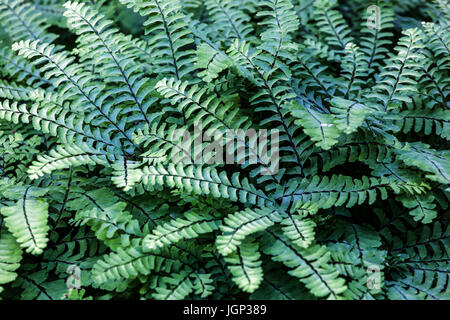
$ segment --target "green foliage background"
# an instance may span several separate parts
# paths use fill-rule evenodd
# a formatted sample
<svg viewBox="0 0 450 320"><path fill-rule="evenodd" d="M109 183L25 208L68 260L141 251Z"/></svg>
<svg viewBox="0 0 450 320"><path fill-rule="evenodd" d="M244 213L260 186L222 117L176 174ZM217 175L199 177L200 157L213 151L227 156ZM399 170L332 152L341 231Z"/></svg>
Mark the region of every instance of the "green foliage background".
<svg viewBox="0 0 450 320"><path fill-rule="evenodd" d="M0 0L0 273L0 298L9 299L449 299L449 199L450 163L448 147L449 127L450 4L445 0L347 0L127 0L66 2L58 0ZM281 151L279 172L262 158L257 165L248 163L248 154L242 164L174 164L169 160L177 152L193 155L171 133L181 128L191 131L200 124L206 129L280 129ZM379 8L380 28L372 28L374 8ZM249 142L238 138L235 149L250 149ZM259 175L262 169L272 174Z"/></svg>

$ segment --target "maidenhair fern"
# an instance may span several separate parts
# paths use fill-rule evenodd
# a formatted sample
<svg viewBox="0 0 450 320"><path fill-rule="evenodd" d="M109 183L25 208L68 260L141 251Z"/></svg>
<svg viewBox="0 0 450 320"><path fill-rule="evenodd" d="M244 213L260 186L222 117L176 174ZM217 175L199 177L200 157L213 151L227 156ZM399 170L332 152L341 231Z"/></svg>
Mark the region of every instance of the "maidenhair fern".
<svg viewBox="0 0 450 320"><path fill-rule="evenodd" d="M64 1L60 0L0 0L0 243L0 298L10 299L449 299L449 252L450 116L449 112L450 20L447 1L236 0L177 1L163 0Z"/></svg>

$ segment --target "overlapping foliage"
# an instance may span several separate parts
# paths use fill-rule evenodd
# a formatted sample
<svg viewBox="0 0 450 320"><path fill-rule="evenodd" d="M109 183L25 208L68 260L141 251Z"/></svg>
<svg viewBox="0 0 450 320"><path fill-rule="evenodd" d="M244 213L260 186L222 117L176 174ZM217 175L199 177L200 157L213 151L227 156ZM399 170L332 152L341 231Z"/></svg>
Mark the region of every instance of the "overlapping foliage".
<svg viewBox="0 0 450 320"><path fill-rule="evenodd" d="M450 30L449 3L445 0L369 0L338 1L334 0L125 0L69 2L54 0L0 0L0 213L0 297L6 299L434 299L449 299L449 259L450 106ZM235 163L174 163L175 153L194 159L198 156L173 133L182 128L195 135L198 126L205 130L278 129L280 134L279 169L262 157L251 163L252 143L237 134L233 151L248 150Z"/></svg>

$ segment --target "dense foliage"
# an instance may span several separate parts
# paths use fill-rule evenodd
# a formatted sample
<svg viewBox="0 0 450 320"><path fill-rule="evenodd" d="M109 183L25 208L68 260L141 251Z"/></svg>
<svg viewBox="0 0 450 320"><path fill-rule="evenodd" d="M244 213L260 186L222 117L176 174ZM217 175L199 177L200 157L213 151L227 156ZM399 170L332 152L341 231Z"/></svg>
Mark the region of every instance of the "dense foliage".
<svg viewBox="0 0 450 320"><path fill-rule="evenodd" d="M67 2L60 0L0 0L0 296L4 299L449 299L449 187L450 177L449 128L450 4L445 0L124 0ZM252 142L236 133L237 142L230 151L248 150L232 164L175 162L174 154L197 155L173 133L180 128L194 134L196 127L219 130L278 129L280 137L279 169L262 157L251 163ZM209 142L203 140L203 150L208 150Z"/></svg>

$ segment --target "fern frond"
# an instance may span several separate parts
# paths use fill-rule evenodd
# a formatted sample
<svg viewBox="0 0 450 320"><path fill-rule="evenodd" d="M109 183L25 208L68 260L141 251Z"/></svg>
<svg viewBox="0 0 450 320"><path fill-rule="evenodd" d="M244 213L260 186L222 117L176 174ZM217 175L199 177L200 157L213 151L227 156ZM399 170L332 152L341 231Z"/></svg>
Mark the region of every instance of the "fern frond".
<svg viewBox="0 0 450 320"><path fill-rule="evenodd" d="M39 42L39 40L33 41L26 40L13 44L13 50L17 51L22 55L29 59L33 59L33 64L38 65L42 65L41 70L46 72L45 74L48 79L53 79L53 85L58 86L62 85L64 86L59 93L71 98L76 103L81 110L85 107L89 109L94 108L91 118L99 117L108 123L126 140L133 145L130 135L125 129L123 120L120 122L116 121L117 113L113 113L110 109L110 105L103 103L108 96L101 92L101 88L97 88L91 84L87 87L86 84L89 74L85 73L78 74L79 66L73 64L74 58L69 56L66 51L57 51L54 45Z"/></svg>
<svg viewBox="0 0 450 320"><path fill-rule="evenodd" d="M367 64L367 70L366 79L372 76L375 71L379 69L382 65L381 61L386 57L389 51L387 47L391 42L393 34L390 30L394 27L393 20L394 22L394 12L389 2L384 0L378 0L373 4L377 6L375 10L380 10L376 11L367 9L363 17L363 27L361 31L360 44L361 52L363 52L363 58Z"/></svg>
<svg viewBox="0 0 450 320"><path fill-rule="evenodd" d="M364 83L363 79L367 69L367 64L364 59L363 54L359 47L354 44L350 42L346 44L345 51L345 55L342 60L341 65L343 72L343 76L346 81L341 84L342 88L341 90L343 94L345 99L354 99L360 95L361 88Z"/></svg>
<svg viewBox="0 0 450 320"><path fill-rule="evenodd" d="M426 34L429 39L428 43L429 47L427 47L437 58L438 65L440 70L448 69L448 65L450 62L449 54L450 56L450 36L448 32L448 25L444 24L441 25L433 23L422 23Z"/></svg>
<svg viewBox="0 0 450 320"><path fill-rule="evenodd" d="M280 237L273 233L269 234L276 241L269 241L266 239L263 243L263 252L271 256L272 260L283 263L290 269L289 274L300 279L311 292L315 296L335 299L339 299L341 294L346 290L345 280L339 277L339 272L333 269L329 263L330 257L330 252L323 246L316 245L312 246L307 249L298 249L294 246L288 243L284 238Z"/></svg>
<svg viewBox="0 0 450 320"><path fill-rule="evenodd" d="M204 129L211 129L220 131L241 129L246 130L250 125L246 118L238 116L238 108L233 108L232 102L222 103L217 96L213 95L206 96L207 88L199 89L198 85L189 86L188 82L177 81L173 78L168 80L165 77L156 84L155 89L166 98L170 100L172 104L178 104L178 109L184 112L187 119L193 117L193 125L198 127L201 123L205 123ZM208 126L210 123L214 123L213 127Z"/></svg>
<svg viewBox="0 0 450 320"><path fill-rule="evenodd" d="M398 299L449 300L450 228L450 157L446 143L449 139L450 5L442 0L139 0L0 0L0 299L75 300L140 300L333 299L370 300Z"/></svg>
<svg viewBox="0 0 450 320"><path fill-rule="evenodd" d="M318 22L319 29L325 36L325 40L330 44L334 46L339 52L343 53L346 47L349 42L353 42L352 36L350 35L351 31L349 28L342 15L339 11L334 9L337 4L337 0L320 0L315 2L314 3L314 17Z"/></svg>
<svg viewBox="0 0 450 320"><path fill-rule="evenodd" d="M0 212L4 217L4 222L8 229L20 245L25 251L36 255L41 254L47 245L48 240L47 235L49 228L47 223L48 217L48 203L40 198L47 193L47 189L41 189L29 186L15 186L3 193L7 198L14 199L16 203L1 208Z"/></svg>
<svg viewBox="0 0 450 320"><path fill-rule="evenodd" d="M87 145L81 145L77 146L73 145L74 146L67 146L63 149L60 145L55 149L50 150L48 155L39 155L29 168L27 172L28 172L30 179L36 179L44 174L48 174L56 170L66 169L72 166L74 167L84 165L95 165L97 164L107 166L108 162L105 153L100 152L93 150Z"/></svg>
<svg viewBox="0 0 450 320"><path fill-rule="evenodd" d="M233 276L232 279L243 291L251 293L258 289L263 279L263 270L261 266L261 263L258 243L252 241L252 239L248 238L240 245L234 253L228 255L223 259L227 262L227 267Z"/></svg>
<svg viewBox="0 0 450 320"><path fill-rule="evenodd" d="M398 158L409 166L415 167L427 173L426 177L430 179L447 185L450 181L450 164L449 151L437 151L429 148L429 146L422 143L418 142L407 144L404 149L398 152Z"/></svg>
<svg viewBox="0 0 450 320"><path fill-rule="evenodd" d="M302 300L306 299L307 300L313 299L314 296L308 292L304 285L299 286L295 278L278 269L278 265L268 263L264 265L264 278L258 289L251 296L252 300ZM271 267L267 267L268 264Z"/></svg>
<svg viewBox="0 0 450 320"><path fill-rule="evenodd" d="M327 71L327 67L320 64L316 59L314 54L307 51L309 50L304 50L298 53L298 65L293 68L295 76L303 80L297 86L301 86L302 90L295 90L297 91L301 91L305 93L304 95L308 97L310 96L310 91L313 91L314 93L323 95L325 99L331 99L336 91L333 78L329 74Z"/></svg>
<svg viewBox="0 0 450 320"><path fill-rule="evenodd" d="M267 229L275 224L275 221L279 221L278 213L275 211L263 208L258 210L248 209L229 215L224 219L224 224L220 227L222 234L216 237L216 245L218 250L222 255L226 256L231 253L236 251L237 249L246 237L253 234Z"/></svg>
<svg viewBox="0 0 450 320"><path fill-rule="evenodd" d="M291 61L295 59L291 52L295 52L296 48L291 42L291 34L297 30L299 26L299 22L292 4L290 0L265 0L260 4L267 9L258 12L257 15L265 19L260 23L266 30L261 35L262 44L257 48L268 55L262 54L260 56L262 63L267 65L262 69L272 70L276 67L280 69L287 77L289 72L287 67L283 60Z"/></svg>
<svg viewBox="0 0 450 320"><path fill-rule="evenodd" d="M52 42L57 36L48 32L47 29L50 26L46 24L43 16L35 8L32 4L24 0L2 0L0 3L0 21L5 30L11 37L15 41L30 39L37 40L39 39L45 42Z"/></svg>
<svg viewBox="0 0 450 320"><path fill-rule="evenodd" d="M448 258L447 248L449 241L450 229L448 225L444 225L440 222L435 222L431 225L427 225L421 226L415 230L408 230L407 238L403 240L399 238L394 239L391 251L396 252L403 252L407 257L407 259L398 263L402 264L411 262L419 264L422 262L428 263L433 263L433 261L446 263ZM430 250L432 255L426 259Z"/></svg>
<svg viewBox="0 0 450 320"><path fill-rule="evenodd" d="M231 44L232 40L236 39L245 40L243 39L251 40L250 35L252 33L253 29L249 23L250 17L241 9L242 3L241 1L231 0L207 0L205 4L209 14L214 22L214 27L220 35L219 39L227 45Z"/></svg>
<svg viewBox="0 0 450 320"><path fill-rule="evenodd" d="M344 99L339 97L336 97L331 100L332 107L329 109L333 113L334 117L333 123L335 124L339 131L341 131L348 135L358 130L359 127L363 124L365 120L367 115L374 112L366 106L362 104L352 101Z"/></svg>
<svg viewBox="0 0 450 320"><path fill-rule="evenodd" d="M421 87L419 90L419 94L424 95L428 101L427 106L432 109L438 107L442 107L445 109L449 109L450 107L448 100L450 81L447 77L445 71L440 71L443 70L439 67L433 67L434 62L430 59L429 55L425 54L428 60L421 68L423 74L419 81Z"/></svg>
<svg viewBox="0 0 450 320"><path fill-rule="evenodd" d="M30 93L32 92L32 88L28 88L18 85L14 83L9 83L5 81L0 79L0 98L4 98L12 100L21 101L28 101L30 98Z"/></svg>
<svg viewBox="0 0 450 320"><path fill-rule="evenodd" d="M80 117L75 114L68 114L68 111L63 110L52 102L43 101L35 104L29 110L25 104L18 105L15 101L11 105L7 99L2 103L0 103L0 118L15 123L31 123L35 129L52 135L60 138L63 143L70 144L74 142L82 146L87 142L89 146L95 143L98 148L104 148L111 152L108 158L113 154L122 153L116 141L112 142L110 138L99 130L93 131L90 127L83 123L84 122ZM40 100L35 92L31 94L34 99ZM112 159L116 158L113 155Z"/></svg>
<svg viewBox="0 0 450 320"><path fill-rule="evenodd" d="M128 54L124 54L119 41L118 30L112 27L112 21L108 20L102 15L97 13L93 10L82 3L70 2L64 4L66 11L64 14L67 18L70 27L80 36L79 39L82 45L89 48L88 56L92 58L95 64L102 65L100 75L105 82L120 85L114 92L118 94L115 99L115 103L123 103L130 102L137 106L135 114L132 117L134 121L144 121L149 123L147 116L148 110L155 101L155 98L149 98L151 87L147 79L141 76L143 66L133 61L132 56Z"/></svg>
<svg viewBox="0 0 450 320"><path fill-rule="evenodd" d="M421 133L425 135L430 135L434 134L444 139L449 140L450 138L449 131L450 133L450 112L446 110L434 109L430 109L423 105L422 101L418 99L414 99L412 104L406 109L397 113L393 113L386 118L392 120L394 126L390 129L395 132L411 133L409 132Z"/></svg>
<svg viewBox="0 0 450 320"><path fill-rule="evenodd" d="M4 225L4 221L0 220L0 285L6 284L15 280L17 276L16 270L20 267L20 262L22 259L22 251L20 246L12 234L9 233ZM0 291L1 293L1 286Z"/></svg>
<svg viewBox="0 0 450 320"><path fill-rule="evenodd" d="M340 134L338 127L334 122L334 117L330 114L322 113L301 105L296 101L292 101L288 107L291 111L291 114L296 118L295 123L303 128L305 133L314 141L316 141L318 147L320 147L326 150L330 148L338 142L338 138Z"/></svg>
<svg viewBox="0 0 450 320"><path fill-rule="evenodd" d="M304 248L308 248L312 244L315 239L315 233L314 228L316 224L312 219L305 218L298 214L294 215L290 215L281 222L283 232L288 239L293 243L299 247Z"/></svg>
<svg viewBox="0 0 450 320"><path fill-rule="evenodd" d="M145 31L149 38L150 45L155 60L154 64L159 66L159 73L169 77L173 77L177 80L185 79L188 74L193 70L192 63L194 58L193 51L189 48L193 42L193 40L188 31L187 24L188 17L182 13L179 1L175 0L153 0L144 2L139 0L120 0L121 3L137 12L146 18L145 27Z"/></svg>
<svg viewBox="0 0 450 320"><path fill-rule="evenodd" d="M92 277L97 284L101 284L110 281L132 278L136 278L139 274L148 275L152 272L175 272L180 269L183 265L181 256L177 257L171 257L170 251L156 252L150 252L150 253L142 251L141 246L135 244L125 249L118 247L117 252L113 252L108 255L106 255L93 266L92 273Z"/></svg>
<svg viewBox="0 0 450 320"><path fill-rule="evenodd" d="M445 278L439 277L435 281L434 277L415 277L411 280L407 279L403 279L387 282L387 294L390 299L401 300L410 300L414 299L429 300L448 300L450 296L446 287L446 282Z"/></svg>
<svg viewBox="0 0 450 320"><path fill-rule="evenodd" d="M232 201L238 201L242 203L256 204L262 206L273 201L260 190L256 189L252 184L250 184L247 178L240 180L238 172L232 175L231 180L227 177L226 172L219 172L211 167L197 167L189 165L184 167L180 164L176 166L170 163L166 168L161 165L145 167L142 171L141 176L141 180L145 188L153 189L165 186L178 188L187 192L202 195L210 195L214 197L229 199Z"/></svg>
<svg viewBox="0 0 450 320"><path fill-rule="evenodd" d="M202 214L186 213L184 217L182 218L175 219L167 223L160 225L144 238L143 244L147 249L152 250L156 248L162 248L178 242L184 240L196 238L200 235L212 232L218 229L221 223L220 219L214 217L206 214Z"/></svg>
<svg viewBox="0 0 450 320"><path fill-rule="evenodd" d="M274 197L278 198L286 204L293 203L294 207L299 206L308 201L316 203L321 208L327 208L344 205L348 208L358 204L359 205L367 201L370 205L377 199L378 195L383 199L387 199L387 188L392 189L396 194L405 189L408 192L419 194L424 191L425 186L423 185L399 181L393 181L388 177L384 176L378 179L364 176L360 179L353 179L348 176L334 175L330 177L323 177L315 176L309 179L305 179L299 183L291 183L291 186L282 192L280 192ZM326 197L320 195L326 193Z"/></svg>
<svg viewBox="0 0 450 320"><path fill-rule="evenodd" d="M420 65L420 61L424 56L418 51L424 47L422 43L423 37L421 31L417 29L409 29L405 31L396 48L397 55L391 57L383 69L380 74L381 81L374 87L374 93L369 94L367 98L372 98L376 100L376 104L380 110L387 110L399 108L402 102L411 103L410 93L416 91L416 79L421 75L416 71Z"/></svg>
<svg viewBox="0 0 450 320"><path fill-rule="evenodd" d="M342 230L343 234L338 236L336 243L330 245L331 257L336 267L341 274L352 279L348 284L348 289L343 295L352 299L374 299L374 296L381 293L381 289L384 285L384 279L383 274L387 251L382 249L382 239L378 233L372 228L354 224L349 225L341 222L335 226ZM372 275L378 276L375 283L371 286L369 284Z"/></svg>
<svg viewBox="0 0 450 320"><path fill-rule="evenodd" d="M83 193L77 198L69 202L67 206L76 211L75 220L78 224L86 224L94 231L97 238L103 241L114 250L121 246L125 247L130 243L132 238L142 238L142 233L138 221L133 219L130 213L125 210L126 206L126 202L120 202L108 189L100 189L87 193Z"/></svg>
<svg viewBox="0 0 450 320"><path fill-rule="evenodd" d="M410 210L410 215L413 216L415 221L420 221L425 224L431 222L435 219L437 215L436 206L433 195L430 194L425 196L424 195L420 196L412 195L408 196L404 195L397 199L404 205L404 206Z"/></svg>
<svg viewBox="0 0 450 320"><path fill-rule="evenodd" d="M35 87L41 86L45 84L51 87L50 82L42 76L38 70L32 65L27 63L26 59L20 56L18 56L13 52L9 46L0 49L0 64L2 67L0 72L4 76L10 77L18 82L24 82L28 85Z"/></svg>
<svg viewBox="0 0 450 320"><path fill-rule="evenodd" d="M125 191L131 190L138 181L140 177L140 173L138 168L142 163L134 161L129 161L125 156L123 158L116 162L111 165L113 170L113 174L112 181L117 187L121 188Z"/></svg>
<svg viewBox="0 0 450 320"><path fill-rule="evenodd" d="M194 163L195 159L189 146L185 146L183 143L184 134L180 134L180 128L175 125L168 126L158 114L152 120L151 126L145 126L144 129L138 129L134 134L133 140L147 150L141 156L143 162L153 163L157 160L156 162L164 162L168 159L175 163L179 162L184 163Z"/></svg>
<svg viewBox="0 0 450 320"><path fill-rule="evenodd" d="M198 75L203 81L207 83L219 77L219 74L230 67L232 63L229 57L225 53L221 51L216 48L212 47L206 43L203 43L197 47L196 55L196 67L199 69L204 69Z"/></svg>
<svg viewBox="0 0 450 320"><path fill-rule="evenodd" d="M169 276L162 277L160 285L156 288L156 292L152 295L154 299L161 300L181 300L185 299L188 295L192 293L194 289L193 284L191 279L193 272L189 270L183 270L178 273L174 273Z"/></svg>
<svg viewBox="0 0 450 320"><path fill-rule="evenodd" d="M261 88L251 99L251 103L258 106L257 111L271 111L273 116L265 120L261 125L266 125L271 122L280 132L280 140L287 144L291 154L283 158L284 161L296 164L295 172L302 174L303 169L300 162L300 156L297 150L297 142L294 136L293 119L286 114L286 110L283 109L284 102L294 98L296 94L286 85L281 82L287 81L286 74L282 73L273 78L271 74L279 67L276 64L268 71L258 63L261 50L251 51L250 47L247 43L236 40L230 48L228 52L237 65L240 73ZM263 60L262 65L268 65ZM275 59L272 61L279 61Z"/></svg>

